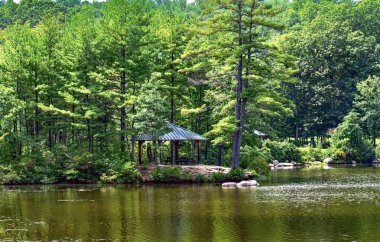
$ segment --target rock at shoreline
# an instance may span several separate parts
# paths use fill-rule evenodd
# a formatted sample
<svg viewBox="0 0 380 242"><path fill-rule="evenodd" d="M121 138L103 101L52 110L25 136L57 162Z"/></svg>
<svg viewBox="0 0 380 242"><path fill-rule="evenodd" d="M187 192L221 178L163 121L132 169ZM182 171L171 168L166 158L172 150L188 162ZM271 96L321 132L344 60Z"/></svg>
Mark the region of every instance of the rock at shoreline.
<svg viewBox="0 0 380 242"><path fill-rule="evenodd" d="M324 163L329 164L333 163L335 161L331 158L329 157L325 159L324 162Z"/></svg>
<svg viewBox="0 0 380 242"><path fill-rule="evenodd" d="M292 163L280 163L276 166L279 167L291 167L295 165Z"/></svg>
<svg viewBox="0 0 380 242"><path fill-rule="evenodd" d="M225 188L232 187L236 187L237 185L237 183L235 182L225 182L227 183L223 183L222 186L223 187L227 187Z"/></svg>
<svg viewBox="0 0 380 242"><path fill-rule="evenodd" d="M272 163L275 167L276 166L280 163L278 160L273 160Z"/></svg>
<svg viewBox="0 0 380 242"><path fill-rule="evenodd" d="M251 180L247 181L244 181L237 183L237 187L254 187L259 186L259 185L256 180Z"/></svg>

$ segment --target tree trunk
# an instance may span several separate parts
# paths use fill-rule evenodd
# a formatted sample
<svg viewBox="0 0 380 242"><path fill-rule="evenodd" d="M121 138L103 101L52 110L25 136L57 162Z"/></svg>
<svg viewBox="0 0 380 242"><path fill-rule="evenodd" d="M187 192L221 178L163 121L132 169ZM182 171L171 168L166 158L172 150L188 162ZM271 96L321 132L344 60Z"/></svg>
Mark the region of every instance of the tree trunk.
<svg viewBox="0 0 380 242"><path fill-rule="evenodd" d="M121 153L123 154L125 150L125 131L126 113L125 106L124 106L126 90L126 74L125 70L123 70L121 71L120 80L120 86L121 96L120 100L122 104L122 106L120 109L120 131ZM123 66L124 64L124 63L126 55L126 51L124 45L121 49L121 62Z"/></svg>
<svg viewBox="0 0 380 242"><path fill-rule="evenodd" d="M237 69L237 77L236 75L237 85L236 95L237 97L235 107L235 118L237 121L237 130L234 132L232 146L232 168L237 168L239 165L240 153L240 149L239 142L241 134L241 128L240 124L241 114L242 99L241 101L242 87L243 87L242 82L243 61L243 57L240 53ZM241 1L239 1L238 6L238 46L242 45L242 5Z"/></svg>
<svg viewBox="0 0 380 242"><path fill-rule="evenodd" d="M217 149L218 147L217 160L217 166L221 166L222 164L222 144L218 144L218 145Z"/></svg>

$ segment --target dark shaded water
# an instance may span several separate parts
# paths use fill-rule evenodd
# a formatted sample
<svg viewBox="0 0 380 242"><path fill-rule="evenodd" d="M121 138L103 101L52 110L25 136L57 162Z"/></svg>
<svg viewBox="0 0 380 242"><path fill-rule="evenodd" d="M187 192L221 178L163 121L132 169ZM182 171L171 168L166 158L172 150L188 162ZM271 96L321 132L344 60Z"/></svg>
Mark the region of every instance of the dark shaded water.
<svg viewBox="0 0 380 242"><path fill-rule="evenodd" d="M102 187L66 187L62 186L24 187L4 187L0 192L0 240L84 240L155 241L343 241L380 241L380 168L368 167L360 168L308 169L275 171L271 179L263 182L261 187L242 189L223 189L219 186L182 186Z"/></svg>

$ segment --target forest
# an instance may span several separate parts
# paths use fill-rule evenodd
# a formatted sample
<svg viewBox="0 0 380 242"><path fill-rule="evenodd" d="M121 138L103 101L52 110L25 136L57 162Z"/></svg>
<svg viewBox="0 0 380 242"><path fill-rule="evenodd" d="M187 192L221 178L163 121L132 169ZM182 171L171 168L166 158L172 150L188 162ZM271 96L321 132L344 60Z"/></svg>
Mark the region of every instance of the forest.
<svg viewBox="0 0 380 242"><path fill-rule="evenodd" d="M380 128L380 0L292 0L197 0L189 4L184 0L112 0L105 2L82 2L78 0L22 0L18 3L10 1L0 3L0 183L98 182L102 174L119 174L131 168L131 142L137 134L151 132L164 132L166 122L174 123L209 138L203 146L203 164L217 164L218 153L222 153L222 165L231 167L256 170L275 159L284 162L299 162L320 161L328 157L341 162L369 162L380 156L380 149L377 145ZM268 137L264 141L253 132L261 131ZM181 148L184 155L191 153L190 146ZM166 157L170 152L171 144L165 143ZM146 142L146 149L156 145ZM150 158L144 155L144 160L147 164Z"/></svg>

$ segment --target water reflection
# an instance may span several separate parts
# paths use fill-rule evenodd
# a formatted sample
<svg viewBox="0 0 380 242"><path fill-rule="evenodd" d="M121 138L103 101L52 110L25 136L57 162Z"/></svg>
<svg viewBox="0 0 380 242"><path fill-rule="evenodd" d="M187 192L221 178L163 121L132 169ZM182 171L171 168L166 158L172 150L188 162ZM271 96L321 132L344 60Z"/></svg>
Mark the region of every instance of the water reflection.
<svg viewBox="0 0 380 242"><path fill-rule="evenodd" d="M185 186L95 187L46 186L32 187L5 187L0 193L0 239L27 240L84 240L160 241L304 241L377 240L380 236L380 206L380 168L343 168L323 169L276 170L272 178L261 182L264 186L253 189L223 189L219 186Z"/></svg>

